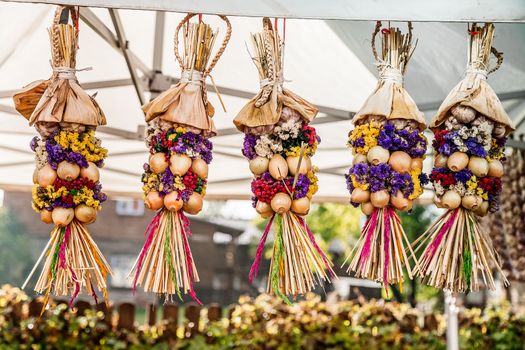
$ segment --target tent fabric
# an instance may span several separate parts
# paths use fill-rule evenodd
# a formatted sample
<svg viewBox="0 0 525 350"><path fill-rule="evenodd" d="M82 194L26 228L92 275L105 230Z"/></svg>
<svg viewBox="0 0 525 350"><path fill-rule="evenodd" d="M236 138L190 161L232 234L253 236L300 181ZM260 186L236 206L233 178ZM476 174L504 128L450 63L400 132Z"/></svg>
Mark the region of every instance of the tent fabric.
<svg viewBox="0 0 525 350"><path fill-rule="evenodd" d="M288 20L286 24L285 49L285 86L314 104L349 112L356 112L376 86L377 75L370 46L370 38L375 22L361 22L308 20ZM0 3L0 187L30 189L34 165L29 143L36 132L23 117L14 113L12 99L1 92L17 90L34 80L47 78L51 75L49 39L46 29L51 22L54 7L48 5ZM405 86L429 121L442 100L459 80L466 65L466 24L415 23L413 35L420 40L406 74ZM233 131L233 119L248 99L221 94L228 112L222 111L216 95L210 89L209 98L217 109L213 119L219 133L214 139L214 159L210 166L207 199L247 199L251 196L250 183L252 178L247 161L241 156L242 134ZM351 127L350 117L339 116L329 123L315 125L322 140L313 161L319 168L319 192L314 198L321 201L348 202L348 193L343 175L352 162L351 151L346 146L347 134ZM258 74L246 49L249 34L262 30L261 18L230 17L234 33L225 52L212 73L215 82L220 86L246 91L248 96L254 96L259 88ZM108 194L141 196L140 174L147 157L147 147L140 141L98 132L110 154L100 177ZM89 27L81 21L77 68L93 66L91 71L77 73L80 84L130 78L125 61L120 52L111 47ZM501 69L488 78L497 93L513 92L525 86L525 24L497 24L495 46L506 55ZM97 100L106 115L108 126L133 133L146 123L133 85L87 90L91 94L97 92ZM130 50L151 67L154 37L155 12L120 10L120 14ZM166 13L162 73L180 78L180 70L173 54L173 32L184 14ZM525 96L518 94L519 98L503 102L511 118L518 118L525 113ZM108 28L114 28L107 9L91 9ZM204 20L224 33L221 21L215 16L204 16ZM425 168L431 169L431 159L426 159ZM317 118L327 117L322 112Z"/></svg>

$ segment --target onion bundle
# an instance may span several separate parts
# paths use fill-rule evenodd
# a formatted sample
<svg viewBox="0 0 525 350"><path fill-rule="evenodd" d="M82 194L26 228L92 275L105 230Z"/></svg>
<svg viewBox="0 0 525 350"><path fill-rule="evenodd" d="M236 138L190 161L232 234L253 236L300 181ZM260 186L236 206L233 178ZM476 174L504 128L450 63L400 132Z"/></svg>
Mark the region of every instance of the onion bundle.
<svg viewBox="0 0 525 350"><path fill-rule="evenodd" d="M203 22L188 23L193 14L189 14L180 23L176 29L175 38L175 54L182 70L181 81L144 106L145 118L148 123L146 142L150 152L149 162L145 164L142 180L146 208L158 211L147 229L145 243L131 272L134 276L133 286L142 285L146 291L162 294L167 298L174 294L182 297L181 291L200 303L193 288L193 282L198 282L199 278L191 252L188 241L191 234L188 219L185 214L198 214L202 209L208 174L208 165L212 159L212 142L208 139L217 133L212 119L214 112L213 105L207 100L206 79L225 49L231 35L231 27L227 17L219 16L227 25L227 32L223 42L214 58L210 61L213 44L219 33ZM186 24L183 35L184 57L178 54L178 36L180 29Z"/></svg>
<svg viewBox="0 0 525 350"><path fill-rule="evenodd" d="M368 218L362 230L359 240L347 259L351 261L347 272L355 272L355 276L382 282L387 290L388 284L404 282L403 268L407 269L409 278L413 277L415 270L410 267L408 260L415 257L396 210L411 211L413 201L421 195L427 179L421 168L426 151L427 140L423 134L425 124L422 114L403 86L403 76L408 62L413 52L411 26L409 22L409 33L404 35L398 28L386 28L382 30L382 51L379 57L375 51L375 38L382 25L378 22L372 38L374 52L380 75L376 89L353 119L355 127L349 134L348 144L354 155L353 163L346 176L348 188L351 194L351 204L361 209Z"/></svg>
<svg viewBox="0 0 525 350"><path fill-rule="evenodd" d="M43 222L56 225L49 242L26 282L24 287L45 255L44 267L36 284L35 291L46 294L46 304L50 293L61 296L71 294L71 302L83 290L97 299L96 290L101 291L106 299L106 276L111 273L108 264L85 226L95 221L102 202L106 201L106 195L101 190L98 168L103 166L103 160L108 154L95 134L96 127L105 124L105 117L95 100L80 87L75 75L75 59L78 40L78 8L68 7L57 7L54 22L49 31L52 48L52 61L53 73L50 79L32 83L13 96L16 108L38 131L41 137L34 137L30 145L36 156L36 168L33 178L33 208L40 213ZM70 13L73 24L67 24Z"/></svg>
<svg viewBox="0 0 525 350"><path fill-rule="evenodd" d="M487 24L482 27L474 25L470 28L470 39L468 64L465 76L449 94L439 109L430 126L435 136L433 146L436 156L431 178L436 195L434 199L436 205L448 210L437 219L415 244L417 250L423 250L419 263L421 276L424 282L432 286L458 292L473 291L478 290L481 283L480 277L489 289L495 289L495 285L492 268L502 273L503 283L509 283L503 273L489 235L480 224L478 217L498 210L503 171L504 149L507 135L514 127L497 96L486 81L487 75L497 69L502 63L502 55L492 48L494 29L493 24ZM498 59L498 66L489 70L489 59L492 51Z"/></svg>
<svg viewBox="0 0 525 350"><path fill-rule="evenodd" d="M309 212L311 199L317 190L317 179L310 158L315 152L320 139L315 130L309 123L316 115L318 111L314 106L283 87L282 69L283 65L282 54L283 44L268 18L263 18L264 31L251 36L254 53L252 58L259 72L261 83L261 91L245 105L234 120L234 124L245 135L242 153L250 162L249 167L255 177L251 184L253 195L253 206L262 217L270 218L258 247L256 256L250 271L250 284L257 274L265 243L273 223L275 222L275 237L267 290L289 303L288 297L306 293L324 281L329 281L329 275L333 274L332 264L318 246L312 233L302 217Z"/></svg>

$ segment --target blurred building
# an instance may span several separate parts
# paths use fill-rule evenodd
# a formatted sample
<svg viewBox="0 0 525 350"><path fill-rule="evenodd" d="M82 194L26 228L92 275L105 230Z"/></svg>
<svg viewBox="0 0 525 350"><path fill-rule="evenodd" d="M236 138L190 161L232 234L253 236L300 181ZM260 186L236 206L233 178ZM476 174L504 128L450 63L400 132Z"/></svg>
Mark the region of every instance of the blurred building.
<svg viewBox="0 0 525 350"><path fill-rule="evenodd" d="M200 277L200 282L194 285L200 300L204 303L217 302L221 304L227 304L235 302L241 294L252 294L256 291L248 283L248 275L251 262L248 244L239 244L239 238L249 223L235 222L235 228L222 221L218 223L191 216L191 231L190 244ZM131 281L127 276L144 242L144 232L154 214L144 209L142 200L126 198L108 200L100 211L96 222L88 226L96 242L113 269L114 276L109 279L110 288L109 293L111 299L117 301L133 301L142 304L155 301L155 296L138 290L134 295L131 290ZM31 209L31 194L27 192L6 191L4 197L4 205L17 219L25 230L33 239L27 243L31 245L35 262L47 242L52 227L41 222L38 214Z"/></svg>

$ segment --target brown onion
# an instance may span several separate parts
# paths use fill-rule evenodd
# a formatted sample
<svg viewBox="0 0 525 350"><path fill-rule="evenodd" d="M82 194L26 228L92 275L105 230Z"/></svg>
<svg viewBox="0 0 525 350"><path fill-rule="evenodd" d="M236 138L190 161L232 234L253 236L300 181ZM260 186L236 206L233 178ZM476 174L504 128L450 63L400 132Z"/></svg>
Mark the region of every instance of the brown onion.
<svg viewBox="0 0 525 350"><path fill-rule="evenodd" d="M45 187L53 184L57 178L57 172L48 164L45 165L45 166L41 168L38 172L38 177L37 181L40 186Z"/></svg>
<svg viewBox="0 0 525 350"><path fill-rule="evenodd" d="M163 173L168 167L169 165L168 161L166 159L166 154L162 152L159 152L152 154L149 159L149 164L150 168L154 173L159 174Z"/></svg>
<svg viewBox="0 0 525 350"><path fill-rule="evenodd" d="M189 214L194 215L200 212L203 206L203 198L199 193L195 192L193 192L190 196L188 200L188 201L183 204L183 210Z"/></svg>
<svg viewBox="0 0 525 350"><path fill-rule="evenodd" d="M367 215L367 216L371 215L374 209L374 207L371 202L365 202L367 203L362 203L360 207L363 214Z"/></svg>
<svg viewBox="0 0 525 350"><path fill-rule="evenodd" d="M191 170L199 177L202 179L207 179L208 175L208 164L201 158L195 158L192 162Z"/></svg>
<svg viewBox="0 0 525 350"><path fill-rule="evenodd" d="M498 160L493 160L489 162L488 176L497 177L502 177L504 173L504 170L502 162Z"/></svg>
<svg viewBox="0 0 525 350"><path fill-rule="evenodd" d="M444 193L444 194L441 199L443 207L450 210L458 208L461 204L461 197L457 191L453 190L449 190Z"/></svg>
<svg viewBox="0 0 525 350"><path fill-rule="evenodd" d="M289 195L285 193L279 193L275 194L271 201L271 206L273 211L277 213L282 214L288 211L289 211L290 207L291 207L292 201Z"/></svg>
<svg viewBox="0 0 525 350"><path fill-rule="evenodd" d="M249 168L252 173L257 176L262 174L268 170L269 164L269 159L265 157L262 157L258 156L253 159L250 160L249 164Z"/></svg>
<svg viewBox="0 0 525 350"><path fill-rule="evenodd" d="M478 157L474 156L472 156L469 161L468 168L475 176L480 177L486 177L489 171L489 164L485 158Z"/></svg>
<svg viewBox="0 0 525 350"><path fill-rule="evenodd" d="M164 196L164 200L163 202L165 207L169 210L174 212L180 210L183 206L183 201L179 196L178 191L173 191Z"/></svg>
<svg viewBox="0 0 525 350"><path fill-rule="evenodd" d="M144 202L145 206L149 209L154 210L160 209L163 205L163 199L157 191L150 191L147 195Z"/></svg>
<svg viewBox="0 0 525 350"><path fill-rule="evenodd" d="M57 170L57 174L60 179L68 181L72 181L79 177L80 172L80 168L79 165L67 162L68 161L63 161L58 164Z"/></svg>
<svg viewBox="0 0 525 350"><path fill-rule="evenodd" d="M457 172L462 170L467 166L469 162L469 158L467 154L462 152L455 152L447 158L447 165L449 169L455 172Z"/></svg>
<svg viewBox="0 0 525 350"><path fill-rule="evenodd" d="M84 204L79 204L74 210L75 216L77 220L83 223L88 223L86 224L92 223L96 220L97 214L97 212L95 208L88 206Z"/></svg>
<svg viewBox="0 0 525 350"><path fill-rule="evenodd" d="M380 190L382 191L372 192L370 196L370 200L373 206L377 208L383 208L387 206L390 200L390 196L388 192L385 190Z"/></svg>
<svg viewBox="0 0 525 350"><path fill-rule="evenodd" d="M170 169L173 175L179 176L183 176L190 168L192 164L192 162L191 158L184 154L173 154L170 158Z"/></svg>
<svg viewBox="0 0 525 350"><path fill-rule="evenodd" d="M52 214L52 219L55 224L55 225L63 227L68 225L72 221L75 216L74 209L70 208L57 207L53 209Z"/></svg>
<svg viewBox="0 0 525 350"><path fill-rule="evenodd" d="M281 180L287 176L289 171L288 166L286 161L281 155L277 154L275 154L271 159L269 163L269 170L270 174L273 178L277 180Z"/></svg>
<svg viewBox="0 0 525 350"><path fill-rule="evenodd" d="M405 152L401 151L394 151L390 156L388 163L392 168L395 171L399 173L405 173L409 172L411 165L412 160L410 156Z"/></svg>
<svg viewBox="0 0 525 350"><path fill-rule="evenodd" d="M100 173L98 168L94 163L90 162L88 162L88 167L86 168L81 168L80 172L80 176L84 178L86 178L94 182L95 182L99 181L100 177Z"/></svg>
<svg viewBox="0 0 525 350"><path fill-rule="evenodd" d="M361 189L360 188L356 188L352 191L351 196L351 201L355 203L364 203L369 201L370 199L370 191Z"/></svg>
<svg viewBox="0 0 525 350"><path fill-rule="evenodd" d="M310 209L310 201L308 197L304 197L302 198L293 200L291 204L291 211L299 215L307 215Z"/></svg>
<svg viewBox="0 0 525 350"><path fill-rule="evenodd" d="M390 197L390 201L392 205L393 206L397 209L399 210L406 211L409 206L409 201L408 199L404 197L403 193L401 191L397 191L395 195Z"/></svg>
<svg viewBox="0 0 525 350"><path fill-rule="evenodd" d="M467 195L463 197L461 203L464 208L474 211L481 205L482 201L481 197L480 197L473 195Z"/></svg>
<svg viewBox="0 0 525 350"><path fill-rule="evenodd" d="M298 170L298 167L300 158L299 156L295 157L291 156L286 158L286 160L289 171L290 174L295 176L297 173L305 175L308 171L308 165L306 161L306 156L301 159L301 163Z"/></svg>
<svg viewBox="0 0 525 350"><path fill-rule="evenodd" d="M389 159L390 155L389 151L386 149L380 146L374 146L368 151L367 158L368 162L374 165L377 165L381 163L387 163Z"/></svg>
<svg viewBox="0 0 525 350"><path fill-rule="evenodd" d="M45 209L41 211L40 214L42 222L49 224L53 223L52 212L48 210Z"/></svg>
<svg viewBox="0 0 525 350"><path fill-rule="evenodd" d="M264 217L269 214L273 214L273 211L270 205L270 204L261 201L257 201L256 206L256 212L260 214L263 218Z"/></svg>

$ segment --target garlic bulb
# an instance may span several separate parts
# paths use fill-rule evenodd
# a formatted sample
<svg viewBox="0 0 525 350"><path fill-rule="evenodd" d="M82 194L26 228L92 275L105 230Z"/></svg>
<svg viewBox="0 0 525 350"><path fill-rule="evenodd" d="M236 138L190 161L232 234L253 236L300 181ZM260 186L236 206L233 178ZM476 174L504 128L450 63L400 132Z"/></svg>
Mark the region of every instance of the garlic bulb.
<svg viewBox="0 0 525 350"><path fill-rule="evenodd" d="M472 122L476 117L476 110L468 106L465 106L458 104L453 107L452 107L450 111L452 114L460 123L465 124Z"/></svg>
<svg viewBox="0 0 525 350"><path fill-rule="evenodd" d="M501 123L497 123L494 127L493 132L493 136L497 138L501 138L505 136L506 134L506 129L505 125Z"/></svg>
<svg viewBox="0 0 525 350"><path fill-rule="evenodd" d="M400 130L406 127L407 125L408 120L404 119L393 119L389 121L389 122L394 125L395 129Z"/></svg>

